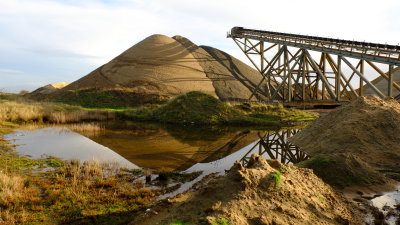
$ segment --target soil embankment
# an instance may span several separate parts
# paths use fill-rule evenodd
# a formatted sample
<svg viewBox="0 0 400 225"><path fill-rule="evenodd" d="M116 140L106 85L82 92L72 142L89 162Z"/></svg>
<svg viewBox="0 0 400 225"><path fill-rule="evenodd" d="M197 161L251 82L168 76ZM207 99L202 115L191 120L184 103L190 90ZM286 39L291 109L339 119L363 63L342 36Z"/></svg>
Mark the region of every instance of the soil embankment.
<svg viewBox="0 0 400 225"><path fill-rule="evenodd" d="M290 141L315 158L305 164L328 183L341 187L359 185L359 186L372 185L391 184L391 179L400 180L400 104L396 100L390 99L383 99L371 96L372 97L362 97L322 117L293 137Z"/></svg>
<svg viewBox="0 0 400 225"><path fill-rule="evenodd" d="M363 224L355 206L345 200L319 178L309 169L300 168L281 164L277 161L267 161L259 156L253 156L247 168L238 163L229 171L227 175L211 181L203 188L196 192L179 196L168 203L152 209L149 213L137 218L132 224L168 224L178 221L184 221L190 224L201 224L207 222L214 224L305 224Z"/></svg>

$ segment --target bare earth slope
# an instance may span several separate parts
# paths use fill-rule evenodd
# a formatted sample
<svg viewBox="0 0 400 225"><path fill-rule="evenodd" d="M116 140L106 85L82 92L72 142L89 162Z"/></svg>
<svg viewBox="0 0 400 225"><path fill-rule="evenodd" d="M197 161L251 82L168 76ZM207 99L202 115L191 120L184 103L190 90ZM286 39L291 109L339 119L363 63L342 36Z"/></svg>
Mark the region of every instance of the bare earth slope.
<svg viewBox="0 0 400 225"><path fill-rule="evenodd" d="M65 82L61 82L59 83L49 84L45 86L39 88L35 90L30 93L31 95L44 94L49 94L54 92L65 87L66 86L70 84L71 83Z"/></svg>
<svg viewBox="0 0 400 225"><path fill-rule="evenodd" d="M152 35L127 50L103 66L97 69L86 77L79 80L66 87L65 90L79 89L96 87L101 88L127 87L138 88L142 90L153 91L157 91L170 94L179 94L194 90L201 91L214 95L215 93L212 83L206 76L198 62L189 51L177 41L169 37L162 35Z"/></svg>
<svg viewBox="0 0 400 225"><path fill-rule="evenodd" d="M376 174L376 170L382 172L388 177L397 179L400 178L400 113L400 105L396 100L390 99L385 100L374 96L362 97L320 118L312 124L291 138L291 142L297 145L304 151L313 156L323 156L333 160L338 170L348 170L342 172L350 179L355 179L354 182L361 181L368 183L382 183L384 180ZM331 171L337 175L340 173L337 171Z"/></svg>
<svg viewBox="0 0 400 225"><path fill-rule="evenodd" d="M251 94L250 90L257 86L262 77L257 71L244 63L228 54L217 49L205 46L200 47L194 44L189 40L180 36L175 36L172 38L162 35L152 35L133 46L106 64L98 68L89 74L63 88L61 92L89 89L104 90L116 89L134 93L158 95L163 96L173 96L193 91L201 91L215 96L224 101L238 101L247 100Z"/></svg>
<svg viewBox="0 0 400 225"><path fill-rule="evenodd" d="M207 46L198 46L196 45L186 38L181 36L174 36L173 38L179 42L188 49L198 61L206 75L212 82L218 96L222 101L227 101L248 99L251 94L251 90L255 88L262 78L259 72L232 56L218 49Z"/></svg>
<svg viewBox="0 0 400 225"><path fill-rule="evenodd" d="M372 81L372 83L384 94L386 95L388 91L388 81L381 76L380 76ZM394 82L397 82L395 83L400 84L400 67L397 67L394 71ZM363 90L364 95L374 95L375 93L368 85L364 85L364 92ZM400 92L395 88L393 88L393 95L396 96L400 94Z"/></svg>
<svg viewBox="0 0 400 225"><path fill-rule="evenodd" d="M312 170L283 165L276 161L268 161L258 156L253 156L248 168L244 168L238 163L229 171L227 175L214 180L198 191L191 194L187 194L172 200L173 205L168 207L162 206L153 209L158 215L145 216L139 217L131 223L136 225L167 224L177 221L186 221L190 224L207 224L206 221L212 224L229 224L214 222L219 218L236 225L278 224L363 224L355 206L348 202L320 179L313 174ZM279 170L281 174L280 180L274 179Z"/></svg>

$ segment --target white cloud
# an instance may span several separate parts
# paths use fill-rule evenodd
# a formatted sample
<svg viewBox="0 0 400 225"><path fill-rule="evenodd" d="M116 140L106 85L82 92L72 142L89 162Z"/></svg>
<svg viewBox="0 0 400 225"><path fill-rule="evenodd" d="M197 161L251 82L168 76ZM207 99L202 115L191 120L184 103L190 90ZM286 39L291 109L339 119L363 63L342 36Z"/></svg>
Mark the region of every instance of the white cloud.
<svg viewBox="0 0 400 225"><path fill-rule="evenodd" d="M10 69L6 69L0 68L0 75L2 74L13 75L24 74L24 72L16 70Z"/></svg>

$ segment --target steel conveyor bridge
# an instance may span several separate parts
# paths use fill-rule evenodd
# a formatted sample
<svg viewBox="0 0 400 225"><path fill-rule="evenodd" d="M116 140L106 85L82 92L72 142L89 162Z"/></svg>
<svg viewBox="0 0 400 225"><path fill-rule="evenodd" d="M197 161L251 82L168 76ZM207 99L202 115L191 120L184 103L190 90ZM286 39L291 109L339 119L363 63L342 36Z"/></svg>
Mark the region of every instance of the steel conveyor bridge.
<svg viewBox="0 0 400 225"><path fill-rule="evenodd" d="M331 102L338 103L344 101L350 101L360 96L373 94L382 97L391 97L400 98L400 83L395 81L400 81L398 71L400 64L400 46L353 41L293 34L249 29L234 26L228 34L245 54L262 76L261 80L252 90L249 100L256 98L264 101L301 102Z"/></svg>

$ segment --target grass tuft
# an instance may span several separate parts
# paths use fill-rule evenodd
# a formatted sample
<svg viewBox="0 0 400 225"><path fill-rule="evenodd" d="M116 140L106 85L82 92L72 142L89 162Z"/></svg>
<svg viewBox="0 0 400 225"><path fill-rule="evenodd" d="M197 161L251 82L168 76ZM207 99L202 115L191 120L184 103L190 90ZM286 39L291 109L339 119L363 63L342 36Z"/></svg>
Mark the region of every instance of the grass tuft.
<svg viewBox="0 0 400 225"><path fill-rule="evenodd" d="M229 222L229 220L224 218L218 217L215 221L210 224L213 225L228 225L232 224L230 220Z"/></svg>

